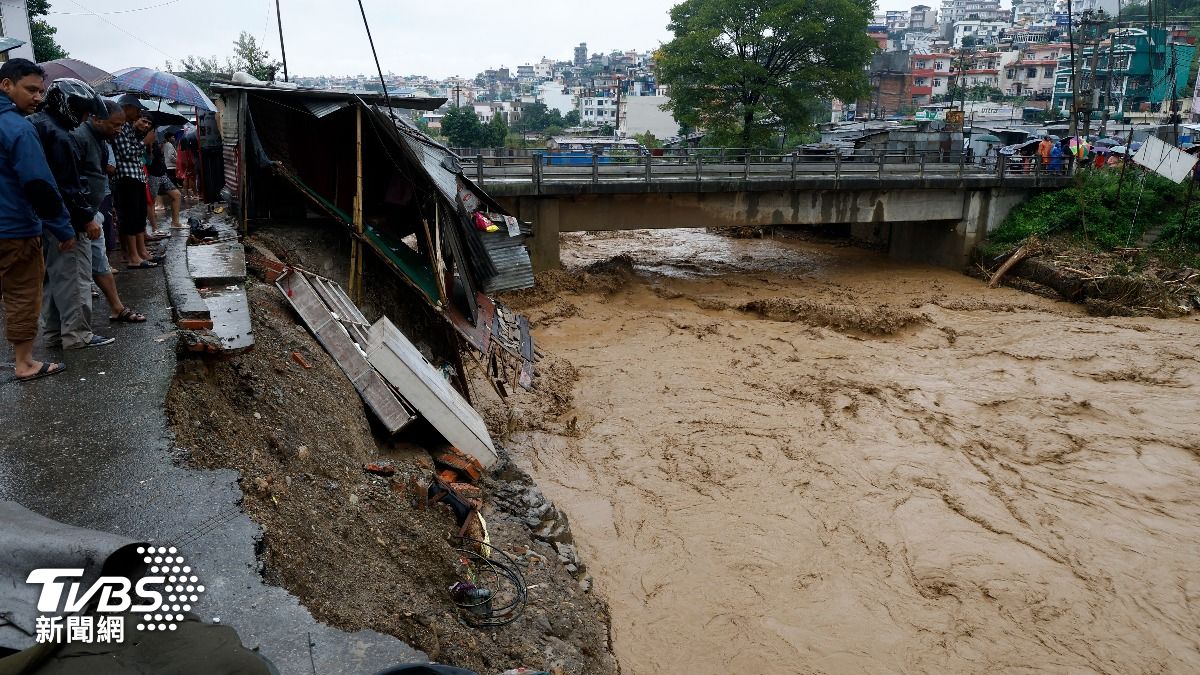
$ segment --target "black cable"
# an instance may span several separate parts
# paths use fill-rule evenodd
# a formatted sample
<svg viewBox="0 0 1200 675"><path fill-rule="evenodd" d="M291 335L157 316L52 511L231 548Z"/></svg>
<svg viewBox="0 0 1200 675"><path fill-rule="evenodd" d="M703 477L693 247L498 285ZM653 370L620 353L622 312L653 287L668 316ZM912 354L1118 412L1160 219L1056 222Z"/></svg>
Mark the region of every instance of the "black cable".
<svg viewBox="0 0 1200 675"><path fill-rule="evenodd" d="M458 607L467 610L467 620L473 627L498 627L511 623L519 618L527 601L527 587L522 574L514 558L494 545L464 535L454 535L453 539L477 545L479 549L451 547L454 551L476 561L491 570L497 579L506 579L514 586L514 597L509 603L498 608L492 608L488 617L479 617L470 610L486 605L496 598L496 589L487 589L492 592L488 597L476 602L463 602L457 599L452 599ZM484 556L481 550L490 550L492 554Z"/></svg>
<svg viewBox="0 0 1200 675"><path fill-rule="evenodd" d="M390 98L380 64L369 26L362 0L358 0L358 3L370 45L377 68L378 73L386 104L389 112L389 116L394 120L395 114L391 106Z"/></svg>

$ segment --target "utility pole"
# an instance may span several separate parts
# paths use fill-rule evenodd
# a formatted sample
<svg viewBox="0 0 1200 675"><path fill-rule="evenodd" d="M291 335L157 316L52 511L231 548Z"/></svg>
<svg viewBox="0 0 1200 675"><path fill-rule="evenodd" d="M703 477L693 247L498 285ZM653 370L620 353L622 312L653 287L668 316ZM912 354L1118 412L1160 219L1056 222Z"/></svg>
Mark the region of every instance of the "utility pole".
<svg viewBox="0 0 1200 675"><path fill-rule="evenodd" d="M1115 45L1120 31L1119 26L1114 33L1110 33L1110 42L1107 60L1107 68L1104 95L1103 112L1099 134L1101 137L1105 137L1107 130L1107 126L1110 116L1110 109L1112 105L1112 79L1113 63L1115 52Z"/></svg>
<svg viewBox="0 0 1200 675"><path fill-rule="evenodd" d="M1079 98L1087 106L1082 109L1084 116L1084 123L1083 136L1087 137L1090 132L1090 123L1092 114L1099 104L1100 90L1097 86L1097 76L1101 31L1095 30L1090 64L1088 72L1089 76L1087 88L1079 92ZM1081 22L1086 39L1088 32L1106 25L1107 20L1105 11L1101 10L1094 14L1090 11L1085 11Z"/></svg>
<svg viewBox="0 0 1200 675"><path fill-rule="evenodd" d="M289 81L286 55L280 10L280 0L276 0L276 11L280 44L284 77L285 82Z"/></svg>
<svg viewBox="0 0 1200 675"><path fill-rule="evenodd" d="M1079 75L1076 63L1076 50L1074 36L1074 23L1072 0L1067 0L1068 26L1071 72L1071 102L1069 126L1069 134L1072 138L1077 135L1078 127L1078 117L1080 97L1080 86Z"/></svg>

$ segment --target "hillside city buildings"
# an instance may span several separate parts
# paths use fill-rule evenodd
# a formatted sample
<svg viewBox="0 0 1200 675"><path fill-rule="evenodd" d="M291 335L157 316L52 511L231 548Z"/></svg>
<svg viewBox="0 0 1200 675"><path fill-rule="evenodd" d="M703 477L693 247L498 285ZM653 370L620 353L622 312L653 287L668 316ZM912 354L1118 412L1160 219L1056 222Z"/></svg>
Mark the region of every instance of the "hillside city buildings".
<svg viewBox="0 0 1200 675"><path fill-rule="evenodd" d="M1187 26L1125 27L1117 31L1114 22L1087 24L1101 11L1116 13L1116 0L1072 0L1073 17L1067 17L1065 0L1014 0L1010 7L1001 7L1001 0L942 0L940 8L921 4L880 13L864 28L879 47L869 66L870 94L855 102L831 101L832 121L941 117L947 107L992 102L1017 119L1041 110L1049 117L1064 115L1073 105L1072 61L1095 116L1105 109L1115 117L1151 117L1169 110L1190 110L1190 92L1184 91L1196 46ZM499 115L514 132L522 132L521 109L537 102L569 119L578 128L564 130L587 136L610 131L621 137L650 133L661 140L679 136L679 125L663 107L671 93L657 81L653 51L594 52L582 43L565 49L564 59L545 58L527 63L486 69L472 77L436 78L390 75L385 79L392 94L447 97L447 107L470 106L482 123ZM379 91L379 80L372 75L296 77L298 84L337 90ZM432 130L437 131L446 108L422 116ZM1069 30L1075 33L1075 54L1072 60Z"/></svg>

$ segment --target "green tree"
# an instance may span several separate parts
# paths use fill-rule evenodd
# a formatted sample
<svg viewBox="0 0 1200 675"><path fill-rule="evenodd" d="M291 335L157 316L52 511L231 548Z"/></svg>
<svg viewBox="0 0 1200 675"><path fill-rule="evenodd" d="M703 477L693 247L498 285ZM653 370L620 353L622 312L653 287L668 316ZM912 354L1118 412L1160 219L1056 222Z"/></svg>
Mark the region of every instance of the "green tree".
<svg viewBox="0 0 1200 675"><path fill-rule="evenodd" d="M615 136L615 129L611 124L606 122L607 123L602 124L597 131L597 136L604 137Z"/></svg>
<svg viewBox="0 0 1200 675"><path fill-rule="evenodd" d="M579 110L575 109L568 112L563 118L564 126L569 127L576 127L580 125L581 117Z"/></svg>
<svg viewBox="0 0 1200 675"><path fill-rule="evenodd" d="M257 79L265 81L273 81L277 72L281 67L281 63L272 60L269 53L265 48L259 46L255 37L246 31L242 31L234 44L234 54L231 60L235 70L246 72Z"/></svg>
<svg viewBox="0 0 1200 675"><path fill-rule="evenodd" d="M442 119L442 133L449 141L451 146L465 148L476 148L490 146L490 141L487 130L480 122L471 106L460 106L458 107L451 107Z"/></svg>
<svg viewBox="0 0 1200 675"><path fill-rule="evenodd" d="M260 47L255 37L244 30L234 42L234 53L222 63L216 56L206 57L186 56L180 64L182 71L176 71L169 60L165 68L195 83L208 92L211 82L221 80L230 80L235 72L242 71L257 79L265 81L273 81L282 64L271 59L270 54L264 47Z"/></svg>
<svg viewBox="0 0 1200 675"><path fill-rule="evenodd" d="M485 130L485 136L488 146L496 148L504 147L509 133L509 127L498 110L494 114Z"/></svg>
<svg viewBox="0 0 1200 675"><path fill-rule="evenodd" d="M657 53L659 80L671 87L671 110L678 121L709 131L720 144L740 143L743 147L764 147L782 131L810 128L817 101L830 98L853 100L869 88L865 69L877 44L862 31L874 12L874 0L686 0L672 9L669 27L675 37Z"/></svg>
<svg viewBox="0 0 1200 675"><path fill-rule="evenodd" d="M58 30L42 18L49 13L49 0L28 0L27 9L30 21L31 40L36 62L43 62L70 56L57 42L54 36Z"/></svg>
<svg viewBox="0 0 1200 675"><path fill-rule="evenodd" d="M661 141L658 140L653 133L648 131L640 134L634 134L632 137L648 149L655 149L663 147Z"/></svg>

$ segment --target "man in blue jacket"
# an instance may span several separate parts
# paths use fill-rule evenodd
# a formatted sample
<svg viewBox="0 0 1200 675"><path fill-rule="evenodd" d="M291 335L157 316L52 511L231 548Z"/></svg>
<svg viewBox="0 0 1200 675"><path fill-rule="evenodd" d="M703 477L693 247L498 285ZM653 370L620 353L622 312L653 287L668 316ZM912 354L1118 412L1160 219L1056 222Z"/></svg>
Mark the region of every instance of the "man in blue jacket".
<svg viewBox="0 0 1200 675"><path fill-rule="evenodd" d="M43 97L45 71L26 59L13 59L0 66L0 294L3 298L7 339L14 347L16 376L19 380L26 381L62 372L67 367L62 363L41 362L33 359L33 343L38 331L38 318L41 310L44 267L42 244L43 228L53 236L58 250L69 251L76 245L76 238L35 130L25 116L33 113Z"/></svg>

